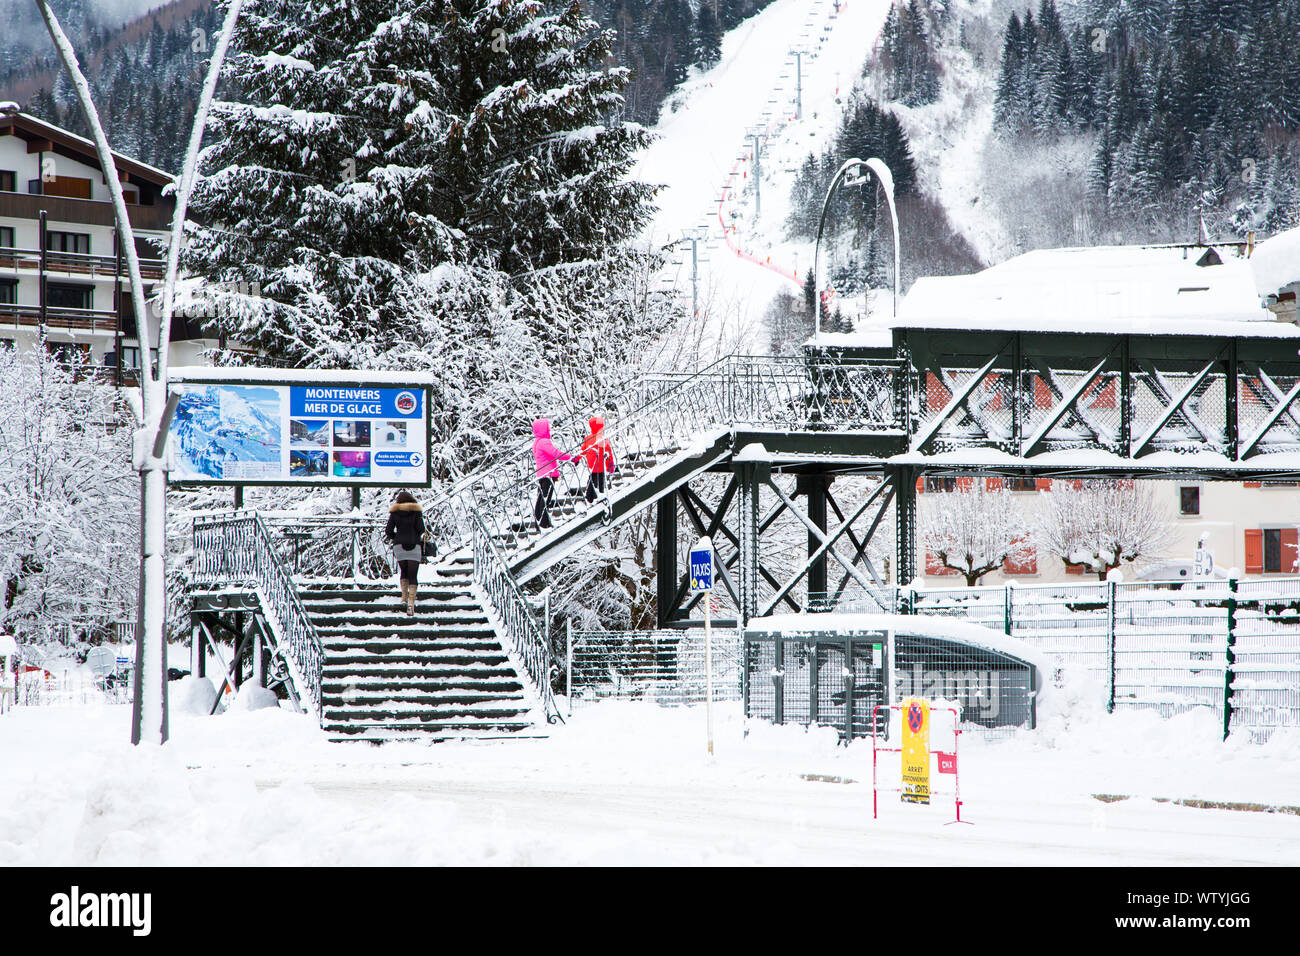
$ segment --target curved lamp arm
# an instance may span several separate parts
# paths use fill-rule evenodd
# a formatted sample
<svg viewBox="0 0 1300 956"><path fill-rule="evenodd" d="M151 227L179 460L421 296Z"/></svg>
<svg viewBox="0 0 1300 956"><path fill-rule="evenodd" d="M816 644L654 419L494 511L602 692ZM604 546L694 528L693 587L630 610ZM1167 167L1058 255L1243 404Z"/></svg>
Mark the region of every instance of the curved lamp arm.
<svg viewBox="0 0 1300 956"><path fill-rule="evenodd" d="M893 310L896 317L899 294L900 251L898 223L894 194L894 182L891 171L883 161L877 158L864 160L853 158L845 161L831 181L824 200L815 246L813 269L815 324L815 335L820 335L820 315L821 311L819 257L821 239L832 195L841 182L851 186L860 185L865 181L864 171L869 170L876 176L884 190L889 209L893 233L894 257L894 287ZM848 179L850 174L857 178Z"/></svg>

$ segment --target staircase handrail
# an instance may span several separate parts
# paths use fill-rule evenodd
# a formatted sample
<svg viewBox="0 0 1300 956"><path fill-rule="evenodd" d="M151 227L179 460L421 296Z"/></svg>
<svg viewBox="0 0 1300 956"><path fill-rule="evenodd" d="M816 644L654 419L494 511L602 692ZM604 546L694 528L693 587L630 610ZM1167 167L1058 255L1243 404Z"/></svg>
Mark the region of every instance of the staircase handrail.
<svg viewBox="0 0 1300 956"><path fill-rule="evenodd" d="M541 626L535 619L532 606L511 573L503 555L479 514L473 513L475 528L473 543L475 582L480 585L512 646L518 655L541 698L546 721L553 724L561 716L555 701L551 685L552 672L558 672L559 664Z"/></svg>
<svg viewBox="0 0 1300 956"><path fill-rule="evenodd" d="M306 692L318 721L322 714L323 645L305 609L291 575L283 562L262 516L256 511L195 517L193 525L195 559L191 581L211 585L233 582L258 590L263 602L263 612L272 622L275 639L285 654L299 689Z"/></svg>

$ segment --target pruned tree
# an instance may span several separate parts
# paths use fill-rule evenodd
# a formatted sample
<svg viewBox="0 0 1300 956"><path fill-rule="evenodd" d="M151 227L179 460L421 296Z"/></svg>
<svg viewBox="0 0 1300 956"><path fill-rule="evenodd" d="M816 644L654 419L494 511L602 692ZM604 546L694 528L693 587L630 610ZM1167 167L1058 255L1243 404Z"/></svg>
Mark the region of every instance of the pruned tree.
<svg viewBox="0 0 1300 956"><path fill-rule="evenodd" d="M935 500L922 517L921 537L924 548L940 565L963 575L968 586L974 586L987 574L1001 567L1005 561L1023 561L1033 554L1032 536L1028 533L1025 520L1012 495L1002 487L990 488L984 478L977 478L968 485L934 496Z"/></svg>
<svg viewBox="0 0 1300 956"><path fill-rule="evenodd" d="M1042 493L1043 508L1035 514L1034 534L1040 549L1059 557L1067 567L1080 567L1097 574L1100 581L1123 563L1157 555L1170 541L1168 517L1158 503L1150 484L1124 480L1058 481L1051 491Z"/></svg>

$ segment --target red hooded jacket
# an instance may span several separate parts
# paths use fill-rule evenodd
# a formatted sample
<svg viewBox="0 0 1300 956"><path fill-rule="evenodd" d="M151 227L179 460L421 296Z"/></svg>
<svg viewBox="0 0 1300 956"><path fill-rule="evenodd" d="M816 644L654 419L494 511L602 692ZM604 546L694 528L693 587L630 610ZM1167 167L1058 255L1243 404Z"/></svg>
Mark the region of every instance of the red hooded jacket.
<svg viewBox="0 0 1300 956"><path fill-rule="evenodd" d="M593 473L605 473L614 471L615 465L610 443L604 434L604 418L596 416L589 419L590 432L583 441L581 451L589 469Z"/></svg>

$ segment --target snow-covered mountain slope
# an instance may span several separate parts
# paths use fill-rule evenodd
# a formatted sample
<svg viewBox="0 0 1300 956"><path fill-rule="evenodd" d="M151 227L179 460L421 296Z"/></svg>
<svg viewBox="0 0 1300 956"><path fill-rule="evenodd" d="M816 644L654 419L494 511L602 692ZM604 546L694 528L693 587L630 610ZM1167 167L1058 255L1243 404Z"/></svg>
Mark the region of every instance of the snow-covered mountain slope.
<svg viewBox="0 0 1300 956"><path fill-rule="evenodd" d="M779 0L726 35L719 65L688 80L668 104L656 131L661 138L643 153L634 175L663 187L648 238L655 242L673 241L690 232L705 237L700 288L701 311L707 313L715 336L726 317L743 317L734 346L753 349L758 342L757 318L776 290L796 287L812 260L811 244L784 241L789 194L796 170L808 153L824 148L841 114L843 97L862 68L888 12L891 0ZM760 189L753 190L753 133L763 139ZM690 250L687 246L676 281L690 297ZM796 98L803 110L796 119Z"/></svg>
<svg viewBox="0 0 1300 956"><path fill-rule="evenodd" d="M1016 244L993 209L984 183L988 140L993 124L993 103L997 76L988 66L977 63L973 52L954 43L942 46L941 94L936 102L915 108L881 98L878 83L874 86L874 96L900 118L917 162L921 189L942 203L951 225L967 240L985 265L996 263L1012 255ZM953 15L988 22L995 21L992 0L962 0Z"/></svg>

